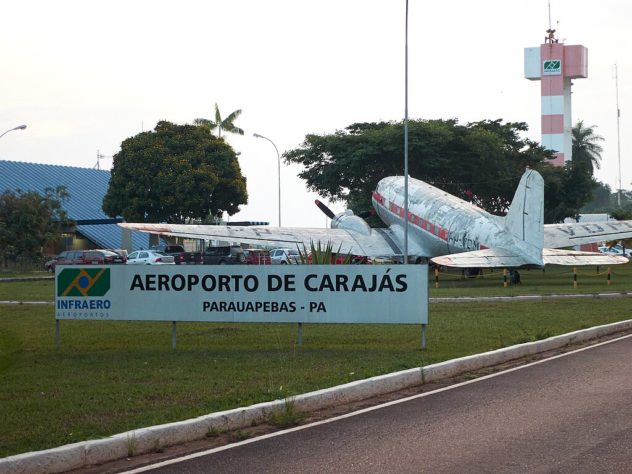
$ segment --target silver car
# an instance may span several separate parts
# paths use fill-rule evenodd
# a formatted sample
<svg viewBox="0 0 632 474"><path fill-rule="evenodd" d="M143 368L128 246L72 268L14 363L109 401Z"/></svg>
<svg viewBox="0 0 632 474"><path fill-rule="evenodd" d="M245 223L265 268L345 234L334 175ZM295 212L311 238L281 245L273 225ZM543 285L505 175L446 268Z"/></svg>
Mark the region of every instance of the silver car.
<svg viewBox="0 0 632 474"><path fill-rule="evenodd" d="M165 253L157 250L141 250L139 251L135 251L128 255L127 264L158 265L165 264L175 264L174 256Z"/></svg>
<svg viewBox="0 0 632 474"><path fill-rule="evenodd" d="M278 249L274 249L270 251L271 264L295 264L300 263L300 255L297 249L280 248Z"/></svg>

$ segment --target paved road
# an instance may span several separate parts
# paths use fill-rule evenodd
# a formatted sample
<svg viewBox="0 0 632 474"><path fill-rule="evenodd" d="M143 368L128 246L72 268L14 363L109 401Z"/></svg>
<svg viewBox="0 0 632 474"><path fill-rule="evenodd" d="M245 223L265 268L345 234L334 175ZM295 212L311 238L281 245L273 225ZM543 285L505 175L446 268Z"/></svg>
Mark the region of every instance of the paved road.
<svg viewBox="0 0 632 474"><path fill-rule="evenodd" d="M632 472L632 336L619 340L445 390L314 426L216 451L211 454L151 470L155 473L316 473L497 472Z"/></svg>

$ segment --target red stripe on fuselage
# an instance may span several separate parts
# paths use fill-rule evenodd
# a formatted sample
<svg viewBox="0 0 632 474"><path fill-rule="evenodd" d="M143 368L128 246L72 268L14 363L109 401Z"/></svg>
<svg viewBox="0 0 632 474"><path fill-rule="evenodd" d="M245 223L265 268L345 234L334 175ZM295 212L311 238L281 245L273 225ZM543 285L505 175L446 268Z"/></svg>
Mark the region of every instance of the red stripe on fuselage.
<svg viewBox="0 0 632 474"><path fill-rule="evenodd" d="M409 211L409 222L410 222L424 230L436 236L440 239L447 242L449 234L448 230L432 223ZM405 213L404 208L399 206L392 202L388 203L384 197L375 190L372 194L373 198L378 204L392 213L403 219Z"/></svg>

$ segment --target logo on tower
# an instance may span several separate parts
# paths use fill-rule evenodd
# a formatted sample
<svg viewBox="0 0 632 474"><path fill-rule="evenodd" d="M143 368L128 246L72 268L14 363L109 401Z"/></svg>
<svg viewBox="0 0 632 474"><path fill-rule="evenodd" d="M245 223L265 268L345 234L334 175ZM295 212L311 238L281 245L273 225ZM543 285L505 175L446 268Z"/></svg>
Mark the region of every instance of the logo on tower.
<svg viewBox="0 0 632 474"><path fill-rule="evenodd" d="M543 61L543 76L552 75L561 75L561 60L557 59L553 60L547 60Z"/></svg>

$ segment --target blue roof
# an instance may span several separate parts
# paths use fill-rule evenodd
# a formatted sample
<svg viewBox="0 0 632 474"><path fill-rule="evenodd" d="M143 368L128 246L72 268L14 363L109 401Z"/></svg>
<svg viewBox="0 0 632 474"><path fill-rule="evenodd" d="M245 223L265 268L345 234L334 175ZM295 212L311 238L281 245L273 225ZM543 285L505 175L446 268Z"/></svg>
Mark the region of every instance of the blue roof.
<svg viewBox="0 0 632 474"><path fill-rule="evenodd" d="M43 194L46 188L54 188L64 185L70 197L63 203L63 207L71 220L85 220L110 219L102 210L102 202L108 188L110 177L110 171L66 166L7 161L0 160L0 192L8 190L36 191ZM102 248L119 248L121 244L121 228L114 224L101 224L97 225L78 225L76 230ZM141 248L148 248L149 238L147 234L132 231L132 242L133 250Z"/></svg>

